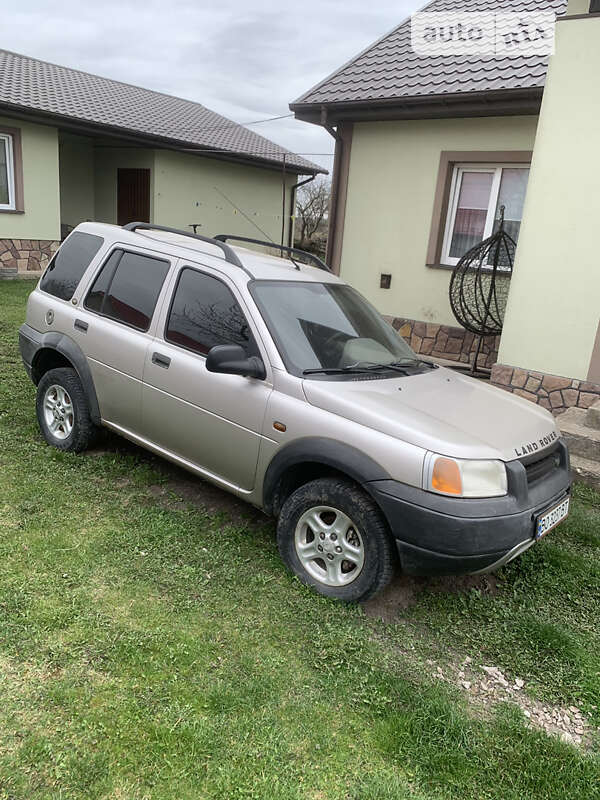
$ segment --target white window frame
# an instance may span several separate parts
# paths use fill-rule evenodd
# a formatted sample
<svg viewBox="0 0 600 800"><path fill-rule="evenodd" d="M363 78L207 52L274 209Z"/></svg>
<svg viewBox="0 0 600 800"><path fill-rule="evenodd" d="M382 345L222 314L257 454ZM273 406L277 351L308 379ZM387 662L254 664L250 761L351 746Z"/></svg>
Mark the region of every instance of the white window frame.
<svg viewBox="0 0 600 800"><path fill-rule="evenodd" d="M0 141L5 149L6 157L7 178L9 203L0 203L0 211L11 211L16 210L16 198L14 154L13 136L8 133L0 133Z"/></svg>
<svg viewBox="0 0 600 800"><path fill-rule="evenodd" d="M450 250L458 206L462 177L465 172L480 172L493 174L491 190L483 236L483 240L492 235L503 169L530 169L530 164L519 163L485 164L480 163L476 164L455 164L453 170L446 223L441 256L441 264L455 266L460 259L450 256Z"/></svg>

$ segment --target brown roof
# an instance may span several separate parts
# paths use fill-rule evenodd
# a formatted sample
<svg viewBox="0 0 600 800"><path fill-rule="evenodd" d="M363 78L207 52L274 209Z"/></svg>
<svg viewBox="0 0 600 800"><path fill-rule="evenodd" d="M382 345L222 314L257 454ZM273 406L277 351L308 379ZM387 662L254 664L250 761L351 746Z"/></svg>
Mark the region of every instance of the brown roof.
<svg viewBox="0 0 600 800"><path fill-rule="evenodd" d="M162 143L222 152L226 155L281 166L285 155L286 166L292 171L307 174L326 171L324 169L274 143L251 130L208 109L201 104L6 51L0 49L0 108L9 114L11 110L35 112L68 122L77 122L115 134L134 135Z"/></svg>
<svg viewBox="0 0 600 800"><path fill-rule="evenodd" d="M406 102L408 98L429 99L479 92L541 89L544 85L548 62L547 57L533 56L512 56L418 55L411 49L410 22L409 18L292 103L289 108L296 111L316 105L392 102ZM566 10L566 0L462 0L434 0L421 11L434 12L446 11L485 12L509 11L514 12L553 11L558 15Z"/></svg>

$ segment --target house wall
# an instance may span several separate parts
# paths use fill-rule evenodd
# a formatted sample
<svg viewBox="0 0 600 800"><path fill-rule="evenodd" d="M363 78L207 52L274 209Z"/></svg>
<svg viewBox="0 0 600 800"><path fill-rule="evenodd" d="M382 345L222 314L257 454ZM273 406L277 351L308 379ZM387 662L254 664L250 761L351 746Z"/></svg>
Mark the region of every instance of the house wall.
<svg viewBox="0 0 600 800"><path fill-rule="evenodd" d="M45 265L57 245L60 233L58 133L56 128L26 122L8 117L0 117L0 126L20 129L23 167L23 213L0 212L0 275L10 275L18 271L38 270Z"/></svg>
<svg viewBox="0 0 600 800"><path fill-rule="evenodd" d="M94 167L94 191L95 221L117 224L117 169L122 168L146 168L151 170L150 176L150 221L164 224L161 220L155 219L154 214L155 150L131 147L118 147L104 146L100 141L95 148Z"/></svg>
<svg viewBox="0 0 600 800"><path fill-rule="evenodd" d="M493 375L497 383L516 388L513 368L557 377L558 382L545 401L555 409L573 405L587 406L600 392L600 270L598 266L598 222L600 218L600 113L598 76L600 72L600 16L558 21L556 28L556 52L550 62L518 248L499 355L500 362ZM534 399L542 397L539 386L532 382L520 389Z"/></svg>
<svg viewBox="0 0 600 800"><path fill-rule="evenodd" d="M426 266L426 260L441 151L525 151L533 149L537 120L535 116L510 117L391 121L355 124L352 141L341 262L341 276L365 294L382 313L398 319L402 325L407 320L433 324L432 328L439 325L450 328L447 339L454 339L461 333L453 316L448 299L450 271ZM390 273L392 277L390 289L379 289L380 273Z"/></svg>
<svg viewBox="0 0 600 800"><path fill-rule="evenodd" d="M93 140L85 137L65 135L61 134L59 145L60 203L60 224L74 227L82 221L94 220L95 215L94 176L94 151Z"/></svg>
<svg viewBox="0 0 600 800"><path fill-rule="evenodd" d="M188 230L191 223L201 223L198 232L207 235L223 232L280 241L282 220L282 176L280 171L237 164L164 150L107 146L102 140L62 133L51 127L26 123L0 117L0 125L21 129L23 160L25 214L0 214L0 278L29 270L40 271L57 248L61 235L61 225L75 227L79 222L90 219L113 224L117 222L117 169L122 168L146 168L151 170L150 203L150 221ZM291 188L299 176L287 172L285 183L285 210L284 243L288 241L291 213Z"/></svg>
<svg viewBox="0 0 600 800"><path fill-rule="evenodd" d="M154 207L154 222L191 231L191 223L199 223L198 234L211 236L221 233L231 233L262 239L281 241L282 190L282 175L280 171L248 166L169 151L155 151ZM291 187L299 178L289 172L286 178L286 201L285 244L288 236Z"/></svg>

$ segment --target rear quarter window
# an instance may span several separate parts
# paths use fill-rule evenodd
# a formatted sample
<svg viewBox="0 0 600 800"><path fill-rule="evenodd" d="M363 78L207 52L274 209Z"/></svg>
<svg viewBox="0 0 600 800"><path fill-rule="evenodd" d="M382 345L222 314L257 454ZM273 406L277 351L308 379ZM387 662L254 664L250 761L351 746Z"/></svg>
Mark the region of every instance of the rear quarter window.
<svg viewBox="0 0 600 800"><path fill-rule="evenodd" d="M40 284L40 289L62 300L71 300L84 273L104 242L103 238L95 235L79 232L74 232L63 243L42 277Z"/></svg>

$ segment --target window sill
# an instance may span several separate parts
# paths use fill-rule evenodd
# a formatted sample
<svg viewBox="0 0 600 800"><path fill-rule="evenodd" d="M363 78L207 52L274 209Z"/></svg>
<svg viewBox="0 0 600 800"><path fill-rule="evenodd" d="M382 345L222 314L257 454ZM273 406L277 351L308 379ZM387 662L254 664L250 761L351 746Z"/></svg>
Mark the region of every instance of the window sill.
<svg viewBox="0 0 600 800"><path fill-rule="evenodd" d="M439 264L426 264L426 267L430 269L438 269L448 271L453 271L457 265ZM510 276L511 272L507 268L503 268L499 266L498 271L498 275L507 274ZM487 266L483 267L483 271L491 273L493 272L493 266ZM477 271L478 267L472 266L470 271Z"/></svg>
<svg viewBox="0 0 600 800"><path fill-rule="evenodd" d="M10 209L0 208L0 213L5 214L23 214L25 213L23 209Z"/></svg>
<svg viewBox="0 0 600 800"><path fill-rule="evenodd" d="M439 269L449 271L453 271L455 267L452 265L437 263L433 263L435 264L426 264L426 267L432 269Z"/></svg>

